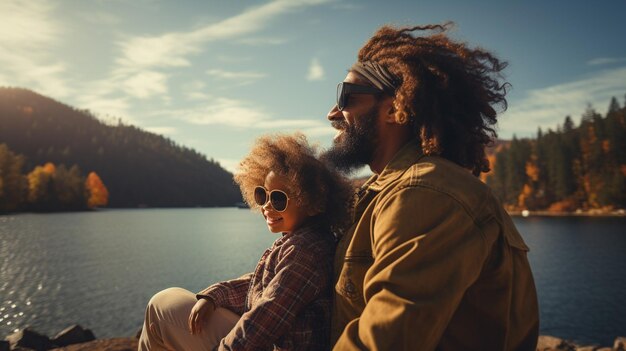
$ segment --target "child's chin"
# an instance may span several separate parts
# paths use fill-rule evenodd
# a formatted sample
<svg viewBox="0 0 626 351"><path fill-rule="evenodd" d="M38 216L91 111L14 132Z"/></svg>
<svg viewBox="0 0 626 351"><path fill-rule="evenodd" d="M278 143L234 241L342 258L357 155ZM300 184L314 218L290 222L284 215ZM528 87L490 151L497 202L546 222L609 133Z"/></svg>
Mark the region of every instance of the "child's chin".
<svg viewBox="0 0 626 351"><path fill-rule="evenodd" d="M279 233L283 231L278 227L275 227L268 225L268 230L273 233Z"/></svg>

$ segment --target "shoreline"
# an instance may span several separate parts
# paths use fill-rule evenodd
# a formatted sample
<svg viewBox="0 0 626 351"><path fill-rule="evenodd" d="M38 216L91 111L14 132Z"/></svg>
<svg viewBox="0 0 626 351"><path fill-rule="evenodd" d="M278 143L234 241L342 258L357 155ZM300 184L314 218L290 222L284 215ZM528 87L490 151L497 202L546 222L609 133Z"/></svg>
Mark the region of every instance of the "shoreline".
<svg viewBox="0 0 626 351"><path fill-rule="evenodd" d="M613 211L609 212L605 212L597 210L586 211L572 212L555 212L542 210L538 211L517 210L515 211L506 211L512 217L520 217L524 218L535 217L626 217L626 211L622 210Z"/></svg>
<svg viewBox="0 0 626 351"><path fill-rule="evenodd" d="M135 337L123 337L96 339L86 342L72 344L60 347L49 348L48 350L59 351L123 351L136 350L138 347L139 332ZM602 346L597 344L585 345L581 345L568 340L548 335L539 335L537 342L536 351L561 351L584 350L596 350L617 351L624 350L626 346L626 338L617 336L614 340L613 345L606 345ZM26 346L22 346L18 349L25 350L34 350ZM11 345L13 350L18 345ZM9 346L5 341L5 349Z"/></svg>

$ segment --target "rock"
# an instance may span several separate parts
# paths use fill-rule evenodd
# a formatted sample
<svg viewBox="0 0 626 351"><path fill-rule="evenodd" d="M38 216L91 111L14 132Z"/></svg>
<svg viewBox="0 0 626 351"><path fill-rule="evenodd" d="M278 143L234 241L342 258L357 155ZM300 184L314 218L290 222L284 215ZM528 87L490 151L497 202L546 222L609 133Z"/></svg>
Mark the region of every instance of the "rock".
<svg viewBox="0 0 626 351"><path fill-rule="evenodd" d="M536 350L539 351L554 351L552 350L575 351L576 349L576 345L566 340L561 339L556 337L550 336L541 335L539 337L537 346Z"/></svg>
<svg viewBox="0 0 626 351"><path fill-rule="evenodd" d="M546 336L543 335L539 336L538 342L536 350L539 351L543 351L556 350L558 347L563 341L562 339L551 336Z"/></svg>
<svg viewBox="0 0 626 351"><path fill-rule="evenodd" d="M580 346L576 348L576 351L595 351L600 347L598 346Z"/></svg>
<svg viewBox="0 0 626 351"><path fill-rule="evenodd" d="M626 337L619 337L617 338L616 338L614 343L613 348L615 351L626 351Z"/></svg>
<svg viewBox="0 0 626 351"><path fill-rule="evenodd" d="M96 339L95 336L91 330L82 328L80 325L74 325L65 329L57 334L51 341L55 344L59 346L67 346L73 344L88 342Z"/></svg>
<svg viewBox="0 0 626 351"><path fill-rule="evenodd" d="M55 349L52 350L56 351L136 351L138 348L138 340L132 337L127 338L100 339L85 343L77 344Z"/></svg>
<svg viewBox="0 0 626 351"><path fill-rule="evenodd" d="M13 350L19 347L31 349L38 351L42 351L50 349L57 346L46 336L41 334L34 331L27 327L27 328L12 334L6 337L6 339L10 344L10 348Z"/></svg>
<svg viewBox="0 0 626 351"><path fill-rule="evenodd" d="M9 351L10 349L10 345L8 341L0 340L0 351Z"/></svg>

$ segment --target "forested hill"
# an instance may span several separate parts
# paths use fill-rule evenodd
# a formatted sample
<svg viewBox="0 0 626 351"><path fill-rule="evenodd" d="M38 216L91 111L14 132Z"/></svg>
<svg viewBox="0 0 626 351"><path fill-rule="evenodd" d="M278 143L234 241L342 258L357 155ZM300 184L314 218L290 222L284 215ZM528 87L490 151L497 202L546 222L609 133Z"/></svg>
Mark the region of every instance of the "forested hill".
<svg viewBox="0 0 626 351"><path fill-rule="evenodd" d="M499 141L489 155L493 171L481 177L487 182L510 210L547 210L555 212L585 211L602 210L607 211L626 208L626 107L620 107L617 99L613 98L605 115L599 114L591 105L583 113L578 127L570 116L565 117L564 123L553 130L544 131L539 129L535 138L514 139L508 142Z"/></svg>
<svg viewBox="0 0 626 351"><path fill-rule="evenodd" d="M139 207L230 206L242 200L240 194L233 182L232 174L223 169L218 163L191 149L178 145L171 140L130 125L119 124L114 126L104 124L87 111L74 108L25 89L0 87L0 144L6 144L11 151L25 156L24 172L29 172L36 166L50 162L57 165L78 165L82 172L96 172L109 190L109 207Z"/></svg>

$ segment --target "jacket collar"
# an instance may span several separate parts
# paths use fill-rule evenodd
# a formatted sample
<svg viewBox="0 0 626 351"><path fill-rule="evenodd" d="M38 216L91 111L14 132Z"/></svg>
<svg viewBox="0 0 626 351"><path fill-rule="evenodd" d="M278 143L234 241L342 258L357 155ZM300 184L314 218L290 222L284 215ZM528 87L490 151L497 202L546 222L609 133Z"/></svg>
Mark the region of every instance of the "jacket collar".
<svg viewBox="0 0 626 351"><path fill-rule="evenodd" d="M409 167L417 162L423 155L418 138L414 138L406 144L397 152L389 163L388 163L380 174L374 175L364 184L362 188L368 188L374 191L379 191L386 187L386 186L400 177Z"/></svg>

